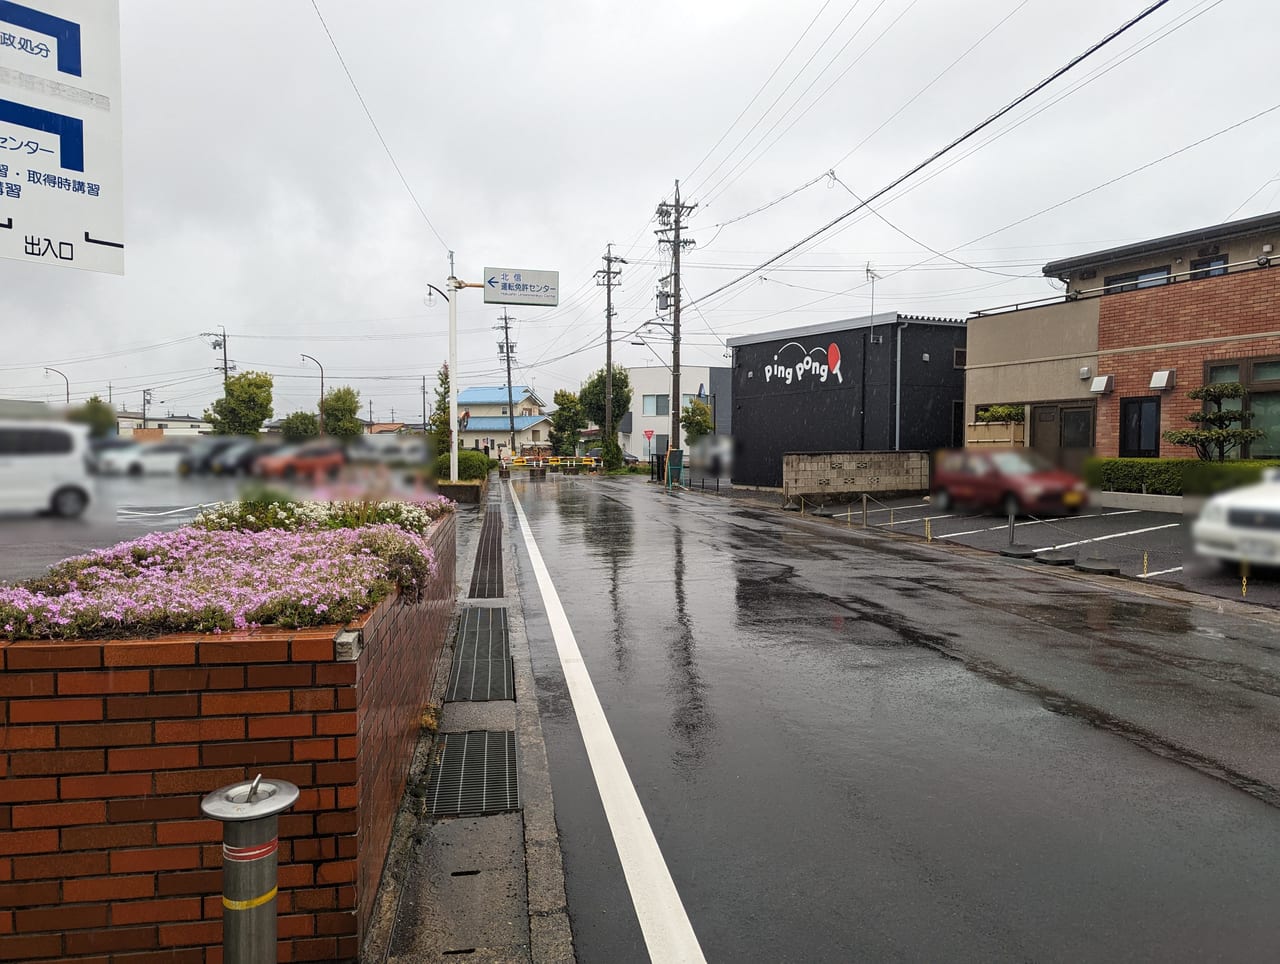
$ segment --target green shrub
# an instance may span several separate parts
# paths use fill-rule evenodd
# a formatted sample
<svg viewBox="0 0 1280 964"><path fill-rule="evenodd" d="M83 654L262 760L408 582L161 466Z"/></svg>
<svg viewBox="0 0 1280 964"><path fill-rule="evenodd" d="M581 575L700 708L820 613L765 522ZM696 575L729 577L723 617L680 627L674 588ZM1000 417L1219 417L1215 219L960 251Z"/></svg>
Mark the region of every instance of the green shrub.
<svg viewBox="0 0 1280 964"><path fill-rule="evenodd" d="M482 451L467 449L458 452L458 472L460 481L477 480L486 478L490 470L491 460ZM434 468L437 478L444 480L450 479L451 474L450 457L448 453L443 453L435 460Z"/></svg>
<svg viewBox="0 0 1280 964"><path fill-rule="evenodd" d="M1094 458L1086 463L1085 476L1089 487L1105 491L1143 493L1161 495L1208 495L1261 481L1263 469L1280 463L1265 461L1203 462L1196 459Z"/></svg>
<svg viewBox="0 0 1280 964"><path fill-rule="evenodd" d="M1141 493L1164 495L1181 495L1183 491L1183 468L1194 461L1186 459L1112 458L1092 458L1086 463L1085 477L1090 488L1106 491Z"/></svg>
<svg viewBox="0 0 1280 964"><path fill-rule="evenodd" d="M1023 424L1025 417L1025 409L1023 405L1000 404L988 406L977 412L976 418L979 423L1001 422L1008 422L1018 424Z"/></svg>
<svg viewBox="0 0 1280 964"><path fill-rule="evenodd" d="M1216 462L1190 461L1184 472L1184 493L1190 495L1210 495L1238 487L1255 484L1261 481L1263 469L1280 465L1274 461L1248 460Z"/></svg>

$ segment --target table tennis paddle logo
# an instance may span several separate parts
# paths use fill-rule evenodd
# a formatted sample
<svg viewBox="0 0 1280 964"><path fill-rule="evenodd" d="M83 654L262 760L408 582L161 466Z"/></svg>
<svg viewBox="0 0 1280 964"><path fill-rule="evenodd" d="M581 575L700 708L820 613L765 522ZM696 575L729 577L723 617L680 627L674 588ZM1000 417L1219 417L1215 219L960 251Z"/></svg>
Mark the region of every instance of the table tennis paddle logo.
<svg viewBox="0 0 1280 964"><path fill-rule="evenodd" d="M790 385L811 377L824 384L832 374L842 385L841 353L837 344L833 342L825 349L819 347L806 351L799 342L789 342L774 355L773 362L765 366L764 375L766 383L776 379ZM797 363L789 364L780 359L792 346L805 354Z"/></svg>

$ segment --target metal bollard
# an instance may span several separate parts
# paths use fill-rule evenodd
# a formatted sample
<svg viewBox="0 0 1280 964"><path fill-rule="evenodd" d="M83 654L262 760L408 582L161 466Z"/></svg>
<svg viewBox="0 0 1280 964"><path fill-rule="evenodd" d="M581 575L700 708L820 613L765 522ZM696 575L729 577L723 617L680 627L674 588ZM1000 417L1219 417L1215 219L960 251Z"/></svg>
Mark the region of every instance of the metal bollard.
<svg viewBox="0 0 1280 964"><path fill-rule="evenodd" d="M277 959L277 881L278 815L296 803L300 792L296 785L282 780L264 781L260 773L252 782L245 781L211 792L202 799L201 808L206 816L224 823L223 861L223 959L226 964L273 964Z"/></svg>
<svg viewBox="0 0 1280 964"><path fill-rule="evenodd" d="M868 497L866 493L862 493L862 528L865 529L868 527Z"/></svg>
<svg viewBox="0 0 1280 964"><path fill-rule="evenodd" d="M1008 527L1009 545L1012 546L1015 544L1015 515L1011 512L1008 517Z"/></svg>

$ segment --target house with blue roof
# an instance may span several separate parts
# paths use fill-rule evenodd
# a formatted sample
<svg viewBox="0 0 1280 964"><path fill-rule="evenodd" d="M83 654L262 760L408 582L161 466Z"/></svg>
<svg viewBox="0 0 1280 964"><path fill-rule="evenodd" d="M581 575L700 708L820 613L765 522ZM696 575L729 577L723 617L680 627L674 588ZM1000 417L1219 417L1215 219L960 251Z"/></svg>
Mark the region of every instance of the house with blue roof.
<svg viewBox="0 0 1280 964"><path fill-rule="evenodd" d="M462 389L457 397L461 424L460 437L464 447L488 452L493 457L501 457L509 452L513 420L515 431L515 454L548 445L551 420L544 412L544 402L530 386L512 386L510 397L515 405L509 405L507 385L480 386Z"/></svg>

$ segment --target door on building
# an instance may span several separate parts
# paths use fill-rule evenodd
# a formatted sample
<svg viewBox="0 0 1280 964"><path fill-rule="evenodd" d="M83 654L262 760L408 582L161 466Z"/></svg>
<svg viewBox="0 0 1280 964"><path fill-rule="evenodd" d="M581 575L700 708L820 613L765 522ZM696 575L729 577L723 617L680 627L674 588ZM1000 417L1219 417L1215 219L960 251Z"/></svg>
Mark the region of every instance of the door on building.
<svg viewBox="0 0 1280 964"><path fill-rule="evenodd" d="M963 400L954 400L952 408L952 419L950 443L951 448L962 448L965 440L965 404Z"/></svg>
<svg viewBox="0 0 1280 964"><path fill-rule="evenodd" d="M1030 446L1055 465L1059 463L1061 443L1061 430L1060 407L1054 403L1047 405L1032 405L1031 418Z"/></svg>
<svg viewBox="0 0 1280 964"><path fill-rule="evenodd" d="M1060 463L1066 470L1082 476L1086 460L1093 454L1094 443L1095 408L1091 405L1063 407L1060 414L1061 430L1061 456Z"/></svg>
<svg viewBox="0 0 1280 964"><path fill-rule="evenodd" d="M1094 406L1087 404L1046 404L1032 406L1030 444L1033 449L1058 466L1077 474L1082 473L1085 461L1092 453L1094 442L1094 429L1095 413Z"/></svg>

